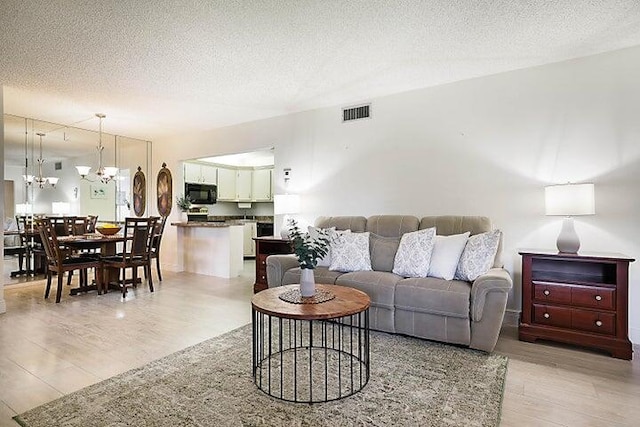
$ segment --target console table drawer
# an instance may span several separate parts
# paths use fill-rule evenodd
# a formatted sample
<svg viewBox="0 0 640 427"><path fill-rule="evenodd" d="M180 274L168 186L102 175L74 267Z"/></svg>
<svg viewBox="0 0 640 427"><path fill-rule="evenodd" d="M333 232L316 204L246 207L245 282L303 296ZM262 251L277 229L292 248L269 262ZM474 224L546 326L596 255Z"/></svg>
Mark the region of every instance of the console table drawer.
<svg viewBox="0 0 640 427"><path fill-rule="evenodd" d="M615 290L607 288L584 286L580 287L573 287L571 294L571 303L577 306L607 310L615 310Z"/></svg>
<svg viewBox="0 0 640 427"><path fill-rule="evenodd" d="M572 300L571 291L571 286L534 282L533 286L534 288L534 300L549 303L570 304Z"/></svg>
<svg viewBox="0 0 640 427"><path fill-rule="evenodd" d="M534 311L534 322L537 324L569 328L571 327L571 309L567 308L543 305L537 304L533 304Z"/></svg>
<svg viewBox="0 0 640 427"><path fill-rule="evenodd" d="M615 314L609 313L604 313L595 311L574 309L571 316L573 328L586 331L610 335L615 335L615 322L616 318Z"/></svg>

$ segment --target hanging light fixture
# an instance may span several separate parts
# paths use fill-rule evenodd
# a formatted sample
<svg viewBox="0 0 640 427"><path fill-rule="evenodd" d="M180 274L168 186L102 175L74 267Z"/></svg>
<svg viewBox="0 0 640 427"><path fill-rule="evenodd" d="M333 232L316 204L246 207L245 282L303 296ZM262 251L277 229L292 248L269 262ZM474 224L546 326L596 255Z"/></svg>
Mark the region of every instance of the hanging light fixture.
<svg viewBox="0 0 640 427"><path fill-rule="evenodd" d="M35 133L39 138L39 158L37 159L38 169L38 173L36 176L32 175L23 175L24 178L28 185L35 183L42 189L48 186L55 187L59 179L60 178L54 177L44 177L42 173L42 166L45 161L43 158L42 147L42 138L46 135L43 133Z"/></svg>
<svg viewBox="0 0 640 427"><path fill-rule="evenodd" d="M102 144L102 121L106 116L105 114L99 113L94 114L99 118L99 137L97 149L98 155L98 167L95 173L100 182L107 183L114 179L118 172L118 167L104 167L103 165L102 156L104 148ZM80 176L84 179L90 181L87 177L91 170L91 166L75 166Z"/></svg>

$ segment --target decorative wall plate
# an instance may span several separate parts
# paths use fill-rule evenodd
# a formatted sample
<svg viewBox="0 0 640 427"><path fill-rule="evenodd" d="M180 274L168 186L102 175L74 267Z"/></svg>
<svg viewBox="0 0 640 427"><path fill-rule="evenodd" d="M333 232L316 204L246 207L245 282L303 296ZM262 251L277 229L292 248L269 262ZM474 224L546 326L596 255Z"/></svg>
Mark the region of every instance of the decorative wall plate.
<svg viewBox="0 0 640 427"><path fill-rule="evenodd" d="M133 207L134 213L137 217L141 217L144 215L146 207L146 179L144 174L142 171L140 166L138 166L137 171L134 176L133 181Z"/></svg>
<svg viewBox="0 0 640 427"><path fill-rule="evenodd" d="M166 167L166 163L162 162L162 167L158 174L157 181L157 206L159 215L166 218L171 213L172 207L172 176L170 170Z"/></svg>

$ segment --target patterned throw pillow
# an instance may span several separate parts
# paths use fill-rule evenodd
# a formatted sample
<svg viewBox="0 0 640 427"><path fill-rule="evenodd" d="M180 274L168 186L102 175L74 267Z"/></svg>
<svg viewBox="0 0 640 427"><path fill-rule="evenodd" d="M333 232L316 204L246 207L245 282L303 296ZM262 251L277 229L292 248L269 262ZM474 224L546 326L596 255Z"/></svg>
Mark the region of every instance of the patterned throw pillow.
<svg viewBox="0 0 640 427"><path fill-rule="evenodd" d="M501 236L501 230L492 230L492 231L479 234L470 237L460 258L456 271L455 278L459 280L473 281L478 277L488 271L493 265Z"/></svg>
<svg viewBox="0 0 640 427"><path fill-rule="evenodd" d="M351 233L351 230L338 230L334 227L328 228L323 229L311 226L309 226L308 231L309 235L315 238L321 230L327 231L330 241L329 252L322 258L317 261L317 267L330 267L331 263L331 249L332 243L337 237L339 235L347 233Z"/></svg>
<svg viewBox="0 0 640 427"><path fill-rule="evenodd" d="M441 278L447 280L453 280L459 260L469 237L470 233L466 233L447 236L437 235L431 259L428 276L432 277Z"/></svg>
<svg viewBox="0 0 640 427"><path fill-rule="evenodd" d="M433 249L435 242L436 228L430 228L407 233L402 235L398 249L396 253L392 272L403 277L426 277L428 273Z"/></svg>
<svg viewBox="0 0 640 427"><path fill-rule="evenodd" d="M329 269L333 271L349 272L356 271L371 271L371 263L369 249L369 232L361 233L347 233L338 235L332 244L331 249L331 264Z"/></svg>

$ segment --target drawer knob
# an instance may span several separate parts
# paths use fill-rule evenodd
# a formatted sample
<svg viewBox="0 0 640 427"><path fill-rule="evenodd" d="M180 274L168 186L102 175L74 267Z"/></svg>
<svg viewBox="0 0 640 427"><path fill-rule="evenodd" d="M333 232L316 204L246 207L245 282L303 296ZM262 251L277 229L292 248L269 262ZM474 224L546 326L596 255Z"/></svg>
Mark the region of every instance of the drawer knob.
<svg viewBox="0 0 640 427"><path fill-rule="evenodd" d="M544 312L543 317L547 319L550 318L550 314L549 313L545 313Z"/></svg>
<svg viewBox="0 0 640 427"><path fill-rule="evenodd" d="M543 292L544 295L546 296L550 295L550 291L545 289Z"/></svg>
<svg viewBox="0 0 640 427"><path fill-rule="evenodd" d="M596 295L595 298L596 301L600 301L602 300L602 296L598 295Z"/></svg>
<svg viewBox="0 0 640 427"><path fill-rule="evenodd" d="M601 327L603 323L602 322L601 320L597 320L595 323L595 324L597 327Z"/></svg>

